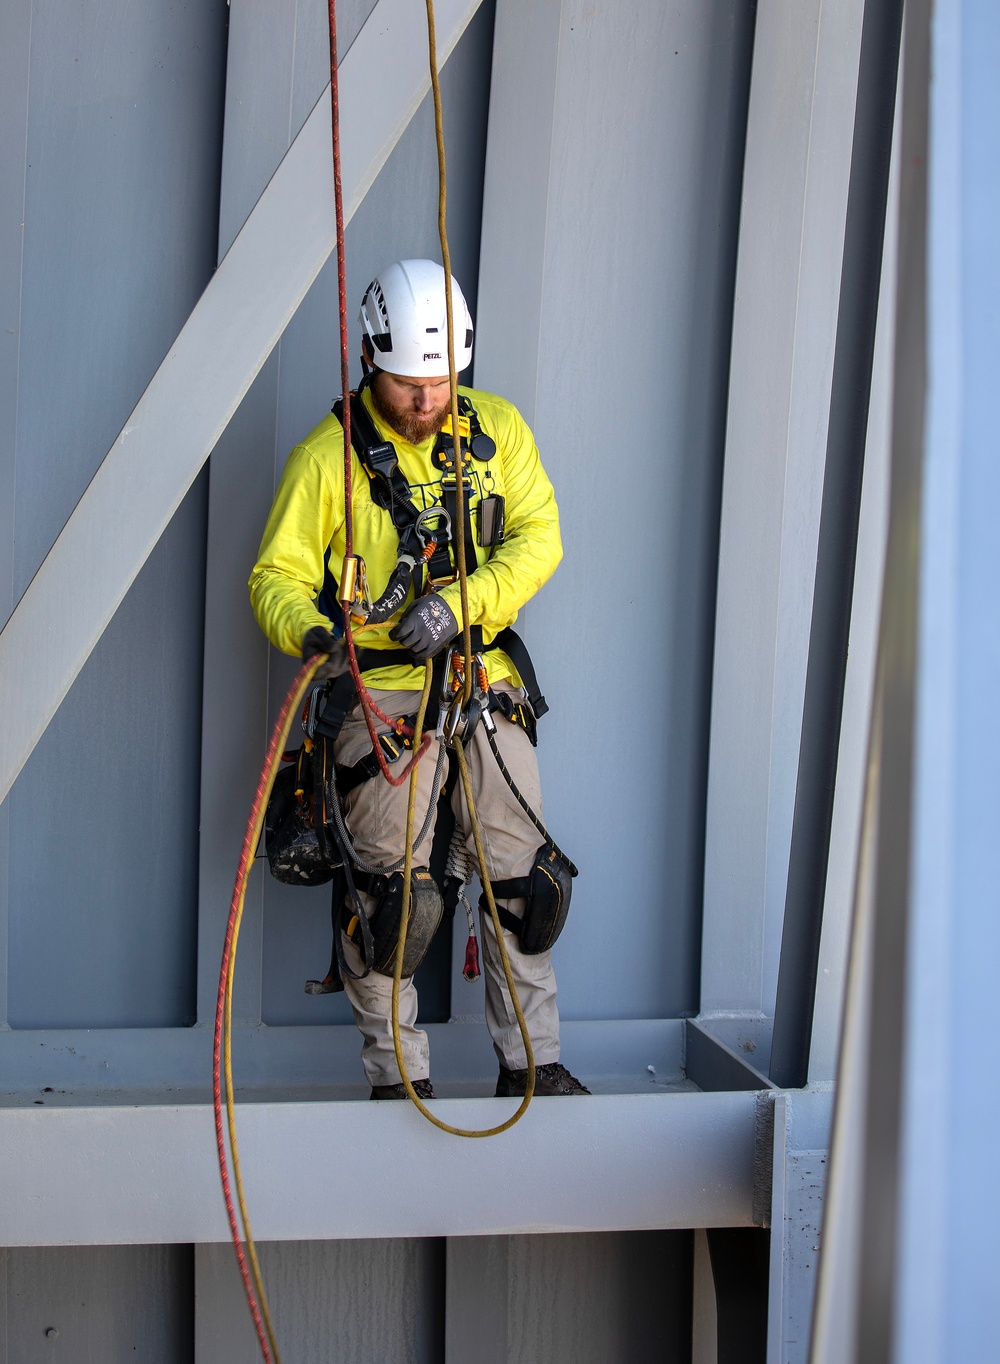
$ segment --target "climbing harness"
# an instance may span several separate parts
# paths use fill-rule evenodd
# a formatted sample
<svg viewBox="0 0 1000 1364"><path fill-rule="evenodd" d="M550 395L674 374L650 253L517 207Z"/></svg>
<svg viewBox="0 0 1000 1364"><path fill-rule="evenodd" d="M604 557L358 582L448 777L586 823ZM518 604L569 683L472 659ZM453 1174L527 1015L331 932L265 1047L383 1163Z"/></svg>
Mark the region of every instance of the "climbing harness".
<svg viewBox="0 0 1000 1364"><path fill-rule="evenodd" d="M350 597L350 620L354 626L383 624L401 609L412 586L414 598L455 581L459 573L451 548L458 513L459 487L451 414L447 417L431 457L441 472L442 503L418 509L410 486L400 468L393 443L382 439L361 396L372 380L367 374L358 389L349 395L351 444L368 479L372 503L388 512L399 537L396 564L379 599L372 602L363 558L354 557L349 568L346 562L339 585L331 570L329 550L326 555L324 584L319 606L332 620L341 616L340 599ZM486 465L496 455L496 442L483 431L470 398L459 395L459 438L463 467L461 486L466 560L475 560L475 543L491 551L503 543L505 531L505 498L492 492L481 498L476 507L477 532L473 539L470 503L474 483L465 469L469 456ZM332 413L344 424L344 400L338 398ZM426 567L426 584L421 580Z"/></svg>
<svg viewBox="0 0 1000 1364"><path fill-rule="evenodd" d="M369 914L376 951L362 950L363 970L390 971L376 962L384 957L389 923L398 925L403 857L388 865L372 865L357 853L346 825L341 801L358 786L379 776L376 756L371 752L349 768L335 766L332 747L354 696L352 678L344 675L313 690L303 718L303 747L284 755L288 764L276 780L265 824L265 846L272 875L285 883L315 885L331 881L333 950L326 978L306 981L306 993L326 995L343 989L342 933L364 947L364 923L356 896L360 888L379 902ZM540 854L551 847L558 868L559 906L549 905L554 872L536 877L537 892L531 895L520 882L502 882L501 896L527 896L528 905L523 923L504 909L498 910L502 924L520 938L523 952L543 951L554 942L569 910L570 880L578 870L560 850L517 787L506 766L496 740L495 713L524 730L534 745L537 727L531 705L508 692L490 688L482 653L475 655L477 682L467 708L462 707L463 664L459 653L438 655L432 677L440 677L437 717L438 753L427 810L413 846L421 846L435 823L449 749L457 735L466 744L481 722L502 777L545 841ZM410 931L423 946L419 953L414 942L407 948L407 978L421 961L441 919L428 888L419 898ZM413 747L416 714L399 719L399 730L378 736L383 753L392 764ZM450 884L466 866L457 850L462 831L455 829L444 878L444 913L452 916L458 903ZM536 694L538 685L529 662L522 662ZM471 923L467 954L478 953ZM468 853L469 869L460 879L467 885L475 868ZM558 928L547 927L549 915L558 917ZM517 654L519 642L504 641ZM434 724L433 709L429 704L427 720ZM485 900L480 899L480 912L488 912ZM479 973L462 972L472 981ZM463 896L467 916L473 911Z"/></svg>

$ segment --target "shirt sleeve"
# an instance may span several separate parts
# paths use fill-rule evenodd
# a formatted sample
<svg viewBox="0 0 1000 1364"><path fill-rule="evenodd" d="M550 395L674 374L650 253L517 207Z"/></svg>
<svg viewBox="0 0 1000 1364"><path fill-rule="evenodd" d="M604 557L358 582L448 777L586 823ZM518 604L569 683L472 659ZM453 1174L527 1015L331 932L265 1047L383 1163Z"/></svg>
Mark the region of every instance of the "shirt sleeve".
<svg viewBox="0 0 1000 1364"><path fill-rule="evenodd" d="M299 445L291 452L280 480L249 583L251 605L258 623L272 643L287 654L299 655L304 635L314 626L331 627L331 621L318 610L316 600L324 582L326 549L344 521L343 495L332 487L328 474L308 447Z"/></svg>
<svg viewBox="0 0 1000 1364"><path fill-rule="evenodd" d="M506 405L496 435L503 470L505 505L505 541L467 579L470 621L497 630L511 623L518 611L553 574L562 557L558 511L553 487L545 472L530 429L514 408ZM462 617L460 585L456 582L442 589L441 594L458 619Z"/></svg>

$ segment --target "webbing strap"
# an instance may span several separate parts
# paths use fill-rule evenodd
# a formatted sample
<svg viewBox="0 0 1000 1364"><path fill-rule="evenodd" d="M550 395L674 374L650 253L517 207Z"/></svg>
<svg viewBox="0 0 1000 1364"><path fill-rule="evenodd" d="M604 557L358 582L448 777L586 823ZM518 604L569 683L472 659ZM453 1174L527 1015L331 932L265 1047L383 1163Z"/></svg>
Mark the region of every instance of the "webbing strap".
<svg viewBox="0 0 1000 1364"><path fill-rule="evenodd" d="M518 634L512 628L508 627L498 632L488 649L500 648L510 659L522 680L528 700L536 718L540 719L549 709L548 705L540 691L533 663L527 648Z"/></svg>
<svg viewBox="0 0 1000 1364"><path fill-rule="evenodd" d="M351 427L352 445L369 480L370 493L374 502L389 512L404 552L419 558L420 547L414 530L420 514L412 498L412 491L400 469L395 449L391 442L382 441L359 393L351 393ZM454 572L447 541L439 543L428 565L428 574L432 581L454 580ZM464 503L465 549L467 563L475 564L476 558L470 503L472 486L462 473ZM457 525L457 475L456 482L442 484L442 504L449 515L452 526ZM438 463L445 462L454 465L454 438L439 434L435 456ZM470 428L481 434L477 416L470 402L462 398L462 411L470 419ZM343 399L338 399L333 406L333 414L343 423Z"/></svg>
<svg viewBox="0 0 1000 1364"><path fill-rule="evenodd" d="M550 709L540 692L533 664L526 646L514 630L509 628L500 631L489 645L483 644L482 626L473 626L471 631L473 653L488 652L499 649L508 655L522 680L529 704L537 719ZM329 686L325 705L316 722L316 732L331 739L336 738L349 712L355 704L357 694L350 673L344 673ZM415 661L406 649L389 647L384 649L362 648L357 650L359 670L364 673ZM450 651L444 650L435 661L434 698L440 693L440 671L446 663ZM527 727L519 716L515 716L516 702L508 715L508 706L499 701L498 706L508 718ZM430 723L436 723L436 716L429 716Z"/></svg>
<svg viewBox="0 0 1000 1364"><path fill-rule="evenodd" d="M476 565L475 543L470 505L471 487L463 481L464 513L464 531L466 563ZM442 498L453 528L457 525L457 511L458 493L456 485L444 484L442 488ZM429 573L432 579L438 576L454 578L446 545L444 548L444 562L445 566L443 573L435 565L442 551L442 546L436 551L429 566Z"/></svg>
<svg viewBox="0 0 1000 1364"><path fill-rule="evenodd" d="M394 446L382 440L359 394L351 393L351 423L352 445L368 478L372 500L379 506L388 511L400 538L401 544L409 553L413 547L405 543L414 537L414 529L420 513L413 501L410 486L400 470ZM339 421L343 422L343 399L338 399L332 410Z"/></svg>
<svg viewBox="0 0 1000 1364"><path fill-rule="evenodd" d="M496 902L502 898L515 898L529 895L530 877L508 879L504 881L490 881ZM517 917L506 908L497 903L497 914L502 927L520 939L524 921ZM480 895L479 912L488 916L489 910L485 895Z"/></svg>
<svg viewBox="0 0 1000 1364"><path fill-rule="evenodd" d="M372 778L380 771L380 765L376 753L372 750L351 767L338 769L336 781L337 789L342 797L346 797L355 787ZM386 760L391 763L397 761L404 751L413 749L412 739L395 733L379 735L379 743ZM416 716L403 717L404 723L413 726Z"/></svg>

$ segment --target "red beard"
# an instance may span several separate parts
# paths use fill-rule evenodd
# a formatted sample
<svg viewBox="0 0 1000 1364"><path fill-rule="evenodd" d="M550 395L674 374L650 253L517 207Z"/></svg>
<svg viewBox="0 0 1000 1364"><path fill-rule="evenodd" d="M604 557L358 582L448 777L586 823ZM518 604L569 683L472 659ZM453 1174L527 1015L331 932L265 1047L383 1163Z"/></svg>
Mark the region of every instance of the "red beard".
<svg viewBox="0 0 1000 1364"><path fill-rule="evenodd" d="M418 445L435 435L441 430L450 410L450 394L447 392L440 409L429 414L415 412L411 409L399 407L383 398L376 380L371 387L373 404L380 416L409 444Z"/></svg>

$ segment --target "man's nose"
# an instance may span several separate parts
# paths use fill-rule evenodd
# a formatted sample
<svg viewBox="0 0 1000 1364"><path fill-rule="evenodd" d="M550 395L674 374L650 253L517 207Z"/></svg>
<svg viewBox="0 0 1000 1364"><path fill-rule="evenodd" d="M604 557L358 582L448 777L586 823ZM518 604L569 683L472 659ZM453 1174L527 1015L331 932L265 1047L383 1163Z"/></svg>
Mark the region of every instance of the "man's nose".
<svg viewBox="0 0 1000 1364"><path fill-rule="evenodd" d="M430 413L434 408L434 398L432 390L428 388L420 388L415 391L414 398L414 407L417 412Z"/></svg>

